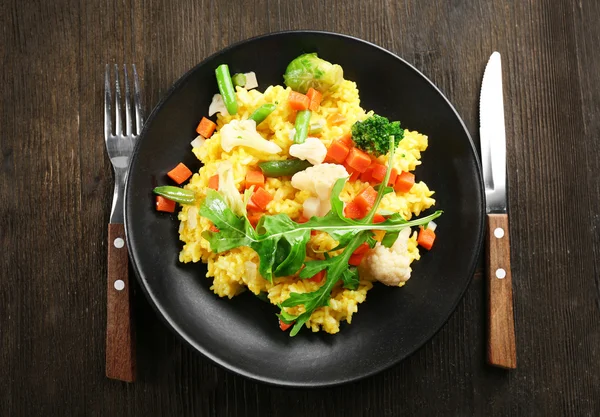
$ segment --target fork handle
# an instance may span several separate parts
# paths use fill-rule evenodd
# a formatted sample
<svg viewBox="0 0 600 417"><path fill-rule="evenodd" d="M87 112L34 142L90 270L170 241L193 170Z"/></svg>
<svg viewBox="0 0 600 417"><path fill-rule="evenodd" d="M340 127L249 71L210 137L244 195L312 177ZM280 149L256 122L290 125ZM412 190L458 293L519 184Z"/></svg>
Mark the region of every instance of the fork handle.
<svg viewBox="0 0 600 417"><path fill-rule="evenodd" d="M106 363L106 377L129 382L135 381L135 348L132 321L131 319L130 288L128 269L128 254L124 228L123 224L109 223L108 228L108 260L107 305Z"/></svg>
<svg viewBox="0 0 600 417"><path fill-rule="evenodd" d="M488 335L487 356L488 364L507 369L516 369L516 350L513 307L512 282L510 259L509 225L507 214L487 214L487 243L486 260L487 265L488 325Z"/></svg>

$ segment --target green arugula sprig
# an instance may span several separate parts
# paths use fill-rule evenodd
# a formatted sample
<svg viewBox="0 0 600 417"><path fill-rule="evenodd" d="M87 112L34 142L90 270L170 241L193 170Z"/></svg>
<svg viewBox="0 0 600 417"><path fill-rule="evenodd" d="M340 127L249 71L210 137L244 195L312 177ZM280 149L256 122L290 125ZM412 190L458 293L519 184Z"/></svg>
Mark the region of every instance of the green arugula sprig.
<svg viewBox="0 0 600 417"><path fill-rule="evenodd" d="M295 336L315 309L328 305L332 289L341 278L346 288L354 289L358 287L359 278L357 269L348 267L348 261L353 252L362 244L367 242L371 248L375 244L372 229L387 231L382 243L388 247L393 244L401 230L407 227L423 225L440 216L442 212L438 211L427 217L406 222L397 212L381 223L373 224L372 220L384 195L392 191L391 187L379 187L374 206L363 219L357 220L345 218L343 211L343 203L339 197L346 181L343 177L334 184L330 199L332 210L323 217L313 217L306 222L301 224L294 222L285 214L268 215L262 216L255 230L246 216L238 216L230 209L220 193L209 189L206 198L200 208L199 214L213 222L220 232L205 231L202 235L208 241L213 252L219 253L242 246L247 246L255 250L259 257L259 273L271 283L274 277L294 275L305 265L298 275L302 279L310 278L321 271L327 272L325 282L315 291L308 293L293 293L280 305L281 311L278 315L282 321L289 324L295 322L290 335ZM311 230L325 231L339 244L334 250L343 250L341 254L330 257L325 253L325 259L306 262L306 246L310 238ZM387 185L391 173L394 151L394 138L390 136L390 154L386 176L382 183ZM304 312L298 315L289 314L283 308L304 305Z"/></svg>

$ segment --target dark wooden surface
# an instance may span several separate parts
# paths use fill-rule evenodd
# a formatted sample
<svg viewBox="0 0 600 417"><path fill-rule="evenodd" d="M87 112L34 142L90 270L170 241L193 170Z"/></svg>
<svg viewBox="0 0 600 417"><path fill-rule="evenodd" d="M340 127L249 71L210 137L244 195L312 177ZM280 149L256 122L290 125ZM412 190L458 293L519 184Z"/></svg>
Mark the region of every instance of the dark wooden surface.
<svg viewBox="0 0 600 417"><path fill-rule="evenodd" d="M4 0L0 9L2 67L0 71L0 242L0 414L10 416L176 416L394 416L398 415L507 416L600 416L600 70L600 4L595 0L562 1L536 0L275 1L155 0L80 0L32 1ZM102 103L104 63L136 63L141 73L145 103L151 108L178 77L206 56L235 41L272 31L303 28L322 29L359 36L398 53L429 76L455 105L477 142L477 105L483 68L492 51L500 50L504 62L514 296L518 368L510 372L485 365L485 292L481 269L448 324L415 355L394 368L366 380L343 387L309 391L286 390L255 384L216 367L182 344L158 319L139 291L134 295L138 356L138 380L133 384L115 382L104 377L107 231L113 177L103 144Z"/></svg>

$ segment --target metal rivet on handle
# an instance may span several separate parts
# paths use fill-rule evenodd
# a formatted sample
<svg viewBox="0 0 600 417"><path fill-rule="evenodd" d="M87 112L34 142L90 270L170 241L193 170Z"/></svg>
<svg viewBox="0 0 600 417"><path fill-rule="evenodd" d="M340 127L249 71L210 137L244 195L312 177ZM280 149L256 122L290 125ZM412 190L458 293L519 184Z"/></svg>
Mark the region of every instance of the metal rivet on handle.
<svg viewBox="0 0 600 417"><path fill-rule="evenodd" d="M120 291L124 289L125 288L125 284L123 280L116 280L114 283L114 288L118 291Z"/></svg>
<svg viewBox="0 0 600 417"><path fill-rule="evenodd" d="M113 243L115 247L120 249L121 248L123 247L125 242L124 241L123 239L119 237L120 238L116 238Z"/></svg>
<svg viewBox="0 0 600 417"><path fill-rule="evenodd" d="M504 230L501 228L499 227L494 230L494 236L499 239L503 237L504 235Z"/></svg>
<svg viewBox="0 0 600 417"><path fill-rule="evenodd" d="M504 279L506 276L506 271L504 269L500 268L496 270L496 277L499 279Z"/></svg>

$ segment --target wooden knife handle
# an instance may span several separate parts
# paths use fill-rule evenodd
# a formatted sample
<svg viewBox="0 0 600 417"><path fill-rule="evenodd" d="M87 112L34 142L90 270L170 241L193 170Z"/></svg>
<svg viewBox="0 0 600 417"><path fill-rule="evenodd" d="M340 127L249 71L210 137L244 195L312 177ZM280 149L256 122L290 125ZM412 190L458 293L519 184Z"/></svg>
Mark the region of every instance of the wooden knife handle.
<svg viewBox="0 0 600 417"><path fill-rule="evenodd" d="M510 259L509 224L507 214L487 214L487 234L486 267L488 283L487 287L488 303L488 333L487 356L488 361L491 365L509 369L516 369L516 352L513 307L512 286Z"/></svg>
<svg viewBox="0 0 600 417"><path fill-rule="evenodd" d="M106 376L110 378L130 382L135 381L135 348L131 316L130 295L130 286L128 270L128 254L125 237L124 224L112 224L108 224L108 269L107 296L107 323L106 346Z"/></svg>

